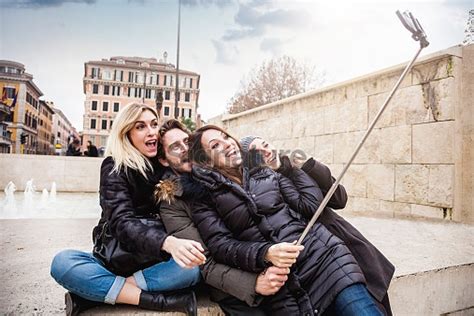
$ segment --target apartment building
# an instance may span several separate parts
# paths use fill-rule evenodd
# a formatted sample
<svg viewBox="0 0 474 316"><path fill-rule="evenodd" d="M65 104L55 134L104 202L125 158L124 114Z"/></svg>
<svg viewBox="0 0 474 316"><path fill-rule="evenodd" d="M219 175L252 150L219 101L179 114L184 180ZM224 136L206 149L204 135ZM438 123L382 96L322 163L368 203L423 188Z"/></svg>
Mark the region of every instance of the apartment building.
<svg viewBox="0 0 474 316"><path fill-rule="evenodd" d="M34 154L37 152L38 138L39 99L43 94L33 81L33 76L25 72L25 66L18 62L6 60L0 60L0 81L1 101L4 107L9 106L4 112L4 119L3 124L7 126L7 130L10 137L11 148L10 153L16 153Z"/></svg>
<svg viewBox="0 0 474 316"><path fill-rule="evenodd" d="M63 112L58 108L57 108L53 102L46 102L48 106L52 109L54 113L53 117L52 130L52 134L55 151L55 155L66 155L67 148L72 138L78 138L79 136L75 129L70 122Z"/></svg>
<svg viewBox="0 0 474 316"><path fill-rule="evenodd" d="M38 129L37 140L38 138L37 154L46 155L51 155L55 153L54 146L54 137L52 129L53 125L53 118L54 112L46 101L40 100L38 109L39 113L38 122Z"/></svg>
<svg viewBox="0 0 474 316"><path fill-rule="evenodd" d="M130 103L136 102L148 104L158 110L161 121L174 117L177 112L177 119L190 118L195 122L197 115L196 111L198 104L200 75L194 72L183 70L179 70L179 82L178 107L175 111L175 76L176 70L175 66L162 60L158 61L154 58L130 57L119 56L97 61L90 61L85 63L83 86L85 97L83 123L83 145L90 141L100 149L105 148L108 136L115 117L122 107Z"/></svg>

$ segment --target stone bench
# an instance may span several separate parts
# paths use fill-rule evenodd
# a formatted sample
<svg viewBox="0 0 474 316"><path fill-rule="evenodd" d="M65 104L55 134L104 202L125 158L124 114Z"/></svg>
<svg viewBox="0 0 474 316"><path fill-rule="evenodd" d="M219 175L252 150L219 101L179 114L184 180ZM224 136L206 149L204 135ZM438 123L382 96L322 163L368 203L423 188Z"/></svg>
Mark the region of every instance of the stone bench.
<svg viewBox="0 0 474 316"><path fill-rule="evenodd" d="M396 273L389 290L394 315L473 315L474 300L474 226L447 222L361 217L345 214L344 216L351 222L391 260L397 268ZM70 248L90 251L91 247L90 233L97 220L93 219L19 219L17 220L0 220L1 246L0 272L3 277L0 293L0 310L5 314L34 314L57 315L64 314L64 289L55 283L49 274L49 267L54 254L61 250ZM96 308L85 315L171 315L174 313L159 313L141 310L134 307L119 305ZM199 315L223 315L218 306L205 297L199 296Z"/></svg>

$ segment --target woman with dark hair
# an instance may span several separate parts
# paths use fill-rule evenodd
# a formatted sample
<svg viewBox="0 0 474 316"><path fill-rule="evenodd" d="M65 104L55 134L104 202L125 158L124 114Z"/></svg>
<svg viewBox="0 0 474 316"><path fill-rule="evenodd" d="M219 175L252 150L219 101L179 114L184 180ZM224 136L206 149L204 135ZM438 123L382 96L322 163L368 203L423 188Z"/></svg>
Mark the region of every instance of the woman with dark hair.
<svg viewBox="0 0 474 316"><path fill-rule="evenodd" d="M104 303L137 305L141 308L162 311L180 311L192 315L197 314L196 297L192 291L175 291L197 284L200 279L199 265L205 260L201 244L192 240L180 239L167 234L159 217L158 206L154 201L153 194L155 184L159 182L164 170L156 157L158 141L158 116L155 110L147 105L134 103L127 106L118 114L108 139L106 155L101 167L100 188L100 204L102 208L101 218L93 231L94 248L92 253L73 250L64 250L55 255L51 267L51 275L61 285L69 291L66 295L66 315L76 315L87 309Z"/></svg>
<svg viewBox="0 0 474 316"><path fill-rule="evenodd" d="M300 169L290 167L281 169L276 172L267 167L251 166L255 160L247 154L243 165L240 144L224 130L216 126L208 125L197 130L190 141L189 155L194 164L193 177L208 189L209 197L195 203L193 217L202 236L213 256L217 261L252 272L261 272L271 265L282 267L292 267L289 277L284 286L273 296L264 299L263 308L272 315L313 315L321 313L343 315L382 315L365 287L365 279L356 261L349 250L340 239L333 235L320 223L315 224L301 247L294 244L306 226L304 215L315 211L319 203L317 199L317 191L311 179Z"/></svg>
<svg viewBox="0 0 474 316"><path fill-rule="evenodd" d="M383 308L387 315L392 315L388 294L388 289L395 270L393 265L382 253L353 226L342 217L332 210L343 209L346 205L348 198L345 188L339 184L326 207L318 219L328 230L342 240L347 246L357 261L366 279L368 291L377 301ZM289 157L292 157L291 162L293 166L297 166L306 173L313 179L318 192L318 200L321 201L329 190L335 181L330 170L327 166L313 158L304 158L296 151ZM243 152L258 151L262 159L262 163L274 170L281 168L282 161L288 163L289 161L285 159L281 159L276 148L269 141L257 136L245 136L240 141ZM307 214L307 219L311 218L313 214Z"/></svg>

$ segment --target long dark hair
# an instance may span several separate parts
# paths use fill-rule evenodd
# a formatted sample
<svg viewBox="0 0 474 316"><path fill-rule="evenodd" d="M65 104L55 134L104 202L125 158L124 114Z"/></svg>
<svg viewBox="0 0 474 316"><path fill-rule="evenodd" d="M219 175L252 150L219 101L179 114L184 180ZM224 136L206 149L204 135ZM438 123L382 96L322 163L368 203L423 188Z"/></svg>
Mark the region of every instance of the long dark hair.
<svg viewBox="0 0 474 316"><path fill-rule="evenodd" d="M208 167L220 173L226 177L238 183L239 185L242 184L242 171L241 167L234 168L213 166L210 158L207 154L205 150L202 145L202 136L205 131L210 130L217 130L223 133L234 140L239 148L239 149L242 154L242 149L238 140L221 127L215 125L206 125L198 129L190 136L189 141L189 146L188 155L190 160L195 164L203 166Z"/></svg>

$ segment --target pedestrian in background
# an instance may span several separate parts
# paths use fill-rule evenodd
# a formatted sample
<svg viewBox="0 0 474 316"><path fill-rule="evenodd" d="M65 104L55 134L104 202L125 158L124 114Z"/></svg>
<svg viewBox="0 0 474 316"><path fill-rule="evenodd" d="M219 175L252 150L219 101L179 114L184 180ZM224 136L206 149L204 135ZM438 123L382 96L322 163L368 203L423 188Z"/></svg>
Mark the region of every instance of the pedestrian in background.
<svg viewBox="0 0 474 316"><path fill-rule="evenodd" d="M87 150L84 154L89 157L98 157L98 151L96 146L92 144L92 143L89 139L88 143Z"/></svg>
<svg viewBox="0 0 474 316"><path fill-rule="evenodd" d="M68 146L67 153L66 151L66 156L81 156L82 154L80 148L81 145L79 139L75 138Z"/></svg>

